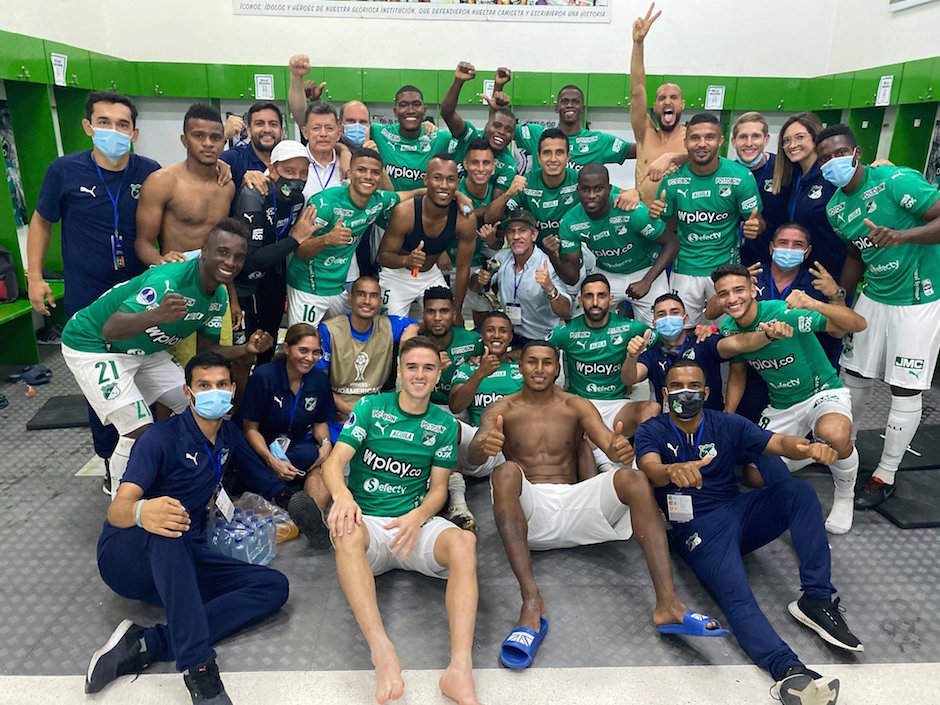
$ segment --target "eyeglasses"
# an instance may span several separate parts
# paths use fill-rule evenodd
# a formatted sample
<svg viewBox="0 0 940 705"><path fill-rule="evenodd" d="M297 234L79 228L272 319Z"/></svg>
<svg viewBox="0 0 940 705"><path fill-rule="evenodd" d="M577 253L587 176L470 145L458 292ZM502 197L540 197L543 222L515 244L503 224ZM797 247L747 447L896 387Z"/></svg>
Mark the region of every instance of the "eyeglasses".
<svg viewBox="0 0 940 705"><path fill-rule="evenodd" d="M812 137L807 132L803 132L790 136L785 137L781 140L781 144L785 147L789 146L791 144L800 144L806 141Z"/></svg>

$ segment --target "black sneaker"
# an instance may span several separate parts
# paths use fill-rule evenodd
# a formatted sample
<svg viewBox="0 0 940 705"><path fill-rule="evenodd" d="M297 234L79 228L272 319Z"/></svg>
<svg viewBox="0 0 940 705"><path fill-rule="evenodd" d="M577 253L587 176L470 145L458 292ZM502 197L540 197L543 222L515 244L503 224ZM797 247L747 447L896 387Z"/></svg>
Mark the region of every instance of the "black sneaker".
<svg viewBox="0 0 940 705"><path fill-rule="evenodd" d="M301 491L294 494L289 500L287 510L291 519L297 526L300 532L309 539L314 548L327 548L330 544L328 529L324 522L320 511L314 500L305 492Z"/></svg>
<svg viewBox="0 0 940 705"><path fill-rule="evenodd" d="M142 672L149 664L141 650L141 640L143 636L144 628L128 619L120 623L103 646L93 654L87 671L84 689L86 693L96 693L120 676Z"/></svg>
<svg viewBox="0 0 940 705"><path fill-rule="evenodd" d="M184 674L184 682L190 693L194 705L232 705L232 701L227 694L221 681L218 668L214 659L190 668Z"/></svg>
<svg viewBox="0 0 940 705"><path fill-rule="evenodd" d="M62 331L61 327L55 324L51 324L43 327L36 332L37 343L41 345L57 345L61 344L61 337Z"/></svg>
<svg viewBox="0 0 940 705"><path fill-rule="evenodd" d="M832 601L826 600L813 599L804 594L800 599L789 604L788 609L792 616L798 621L813 630L825 641L833 645L846 650L856 652L862 652L864 648L860 641L850 630L842 615L843 610L839 605L840 597Z"/></svg>
<svg viewBox="0 0 940 705"><path fill-rule="evenodd" d="M112 494L112 482L110 470L110 464L109 459L104 459L105 474L102 486L102 491L110 497Z"/></svg>
<svg viewBox="0 0 940 705"><path fill-rule="evenodd" d="M802 666L792 666L787 671L783 679L777 682L772 691L776 689L776 696L783 705L836 705L840 684L838 679L831 679L826 681L817 673Z"/></svg>
<svg viewBox="0 0 940 705"><path fill-rule="evenodd" d="M868 510L879 506L894 494L896 488L895 484L888 484L876 477L872 476L868 481L863 490L857 493L854 503L855 510Z"/></svg>

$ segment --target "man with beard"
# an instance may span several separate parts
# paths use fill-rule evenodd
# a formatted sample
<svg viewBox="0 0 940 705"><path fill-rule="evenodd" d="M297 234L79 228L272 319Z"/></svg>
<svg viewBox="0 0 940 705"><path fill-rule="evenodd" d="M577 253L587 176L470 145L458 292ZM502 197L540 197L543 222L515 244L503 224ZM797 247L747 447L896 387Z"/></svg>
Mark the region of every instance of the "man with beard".
<svg viewBox="0 0 940 705"><path fill-rule="evenodd" d="M672 83L665 83L657 89L652 110L655 120L648 113L648 103L644 57L644 41L652 25L662 12L653 13L656 3L652 3L645 17L635 19L633 26L633 47L630 66L630 118L637 145L636 186L644 203L650 205L656 197L658 184L648 176L649 167L660 157L668 154L685 152L684 141L686 128L679 123L685 105L680 87Z"/></svg>
<svg viewBox="0 0 940 705"><path fill-rule="evenodd" d="M232 167L232 178L237 190L242 186L245 173L249 171L264 172L271 161L272 149L283 139L283 116L279 107L274 102L255 102L249 109L247 115L247 130L250 141L222 152L220 159Z"/></svg>
<svg viewBox="0 0 940 705"><path fill-rule="evenodd" d="M733 161L717 156L723 139L717 118L707 113L698 113L690 120L685 135L685 144L690 160L674 174L664 179L658 197L650 206L651 218L676 218L680 246L670 278L672 289L683 301L692 327L700 322L707 301L715 293L710 274L718 266L739 261L738 243L739 223L743 220L744 237L755 238L763 231L764 223L759 215L761 206L754 177L747 168Z"/></svg>
<svg viewBox="0 0 940 705"><path fill-rule="evenodd" d="M428 287L447 285L436 261L452 244L457 243L455 296L454 307L456 320L461 320L461 310L468 286L470 266L477 242L475 220L470 218L458 218L458 204L455 199L458 183L457 166L450 154L442 153L434 156L428 164L424 179L427 189L426 195L417 197L396 207L393 211L380 245L378 260L382 267L379 280L383 290L383 305L390 315L404 316Z"/></svg>
<svg viewBox="0 0 940 705"><path fill-rule="evenodd" d="M309 203L317 208L317 222L321 232L298 247L287 268L288 325L300 322L317 323L325 317L329 318L349 310L349 303L344 290L348 272L359 241L372 224L387 225L393 208L404 198L413 198L414 192L401 194L379 190L382 173L382 158L373 150L363 148L354 153L351 161L349 185L330 188L311 198Z"/></svg>
<svg viewBox="0 0 940 705"><path fill-rule="evenodd" d="M593 270L604 275L609 284L612 307L629 300L636 318L649 326L652 322L652 305L656 298L670 291L665 269L674 259L679 247L675 234L666 230L660 219L651 219L646 205L640 204L632 212L615 207L607 168L599 164L589 164L579 172L577 191L580 203L565 214L559 227L561 260L558 275L569 285L577 283L582 266L581 245L586 246L597 260Z"/></svg>

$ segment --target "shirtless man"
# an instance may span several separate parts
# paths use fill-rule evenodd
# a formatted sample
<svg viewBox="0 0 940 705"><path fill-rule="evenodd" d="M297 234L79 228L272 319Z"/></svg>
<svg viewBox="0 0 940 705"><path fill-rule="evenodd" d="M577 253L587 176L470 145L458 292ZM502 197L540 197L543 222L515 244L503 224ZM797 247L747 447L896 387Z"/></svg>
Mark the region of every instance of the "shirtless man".
<svg viewBox="0 0 940 705"><path fill-rule="evenodd" d="M645 205L651 204L657 196L657 183L663 172L650 176L650 168L657 159L666 155L681 154L686 151L684 145L685 127L680 124L681 113L685 106L681 90L677 84L664 83L657 90L652 110L657 117L658 126L648 114L647 107L646 74L644 63L644 41L652 25L662 12L653 12L656 4L652 3L645 17L638 17L633 24L633 46L630 68L631 99L630 116L637 147L636 186Z"/></svg>
<svg viewBox="0 0 940 705"><path fill-rule="evenodd" d="M379 280L383 290L383 303L389 315L406 316L413 302L419 300L425 290L432 286L447 286L437 263L439 258L456 240L457 245L455 294L454 299L455 322L462 322L461 311L468 286L470 266L476 246L476 219L458 215L461 209L456 199L458 180L457 164L451 155L444 153L435 155L429 162L424 180L427 190L426 195L401 203L393 210L379 249L378 259L382 267Z"/></svg>
<svg viewBox="0 0 940 705"><path fill-rule="evenodd" d="M469 461L478 464L502 451L507 460L494 469L491 478L495 520L512 569L521 587L523 604L517 625L502 645L500 659L507 668L528 668L548 628L546 604L535 581L529 549L542 550L628 539L634 532L643 550L657 598L653 618L662 632L702 636L728 635L712 618L690 612L675 593L665 530L649 483L640 471L626 467L590 477L579 477L577 452L584 434L616 462L628 465L633 459L633 448L621 434L622 422L610 431L590 401L563 391L554 384L560 370L558 351L546 341L532 341L523 348L520 364L524 384L522 391L499 399L488 407L468 451ZM579 511L563 511L568 507Z"/></svg>
<svg viewBox="0 0 940 705"><path fill-rule="evenodd" d="M230 181L221 186L217 174L217 165L225 143L223 122L218 111L206 104L193 104L184 117L181 141L186 151L186 160L160 169L148 177L141 188L137 212L137 237L134 244L135 252L142 263L148 265L185 261L189 252L193 257L204 245L209 231L222 219L228 216L235 193L235 184ZM240 325L241 311L234 285L227 284L230 316L223 316L222 345L230 345L232 341L232 328ZM182 365L196 353L195 340L192 336L182 342L172 353Z"/></svg>

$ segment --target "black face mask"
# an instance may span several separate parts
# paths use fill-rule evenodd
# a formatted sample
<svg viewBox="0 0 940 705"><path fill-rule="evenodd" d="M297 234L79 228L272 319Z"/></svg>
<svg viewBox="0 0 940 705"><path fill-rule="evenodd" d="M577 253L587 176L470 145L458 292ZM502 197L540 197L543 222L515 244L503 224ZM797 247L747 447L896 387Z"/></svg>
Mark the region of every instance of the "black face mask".
<svg viewBox="0 0 940 705"><path fill-rule="evenodd" d="M688 420L693 418L702 410L705 400L705 394L704 390L682 389L668 392L668 407L669 411L682 420Z"/></svg>
<svg viewBox="0 0 940 705"><path fill-rule="evenodd" d="M303 189L306 184L305 180L299 179L292 179L280 178L273 186L278 199L284 202L294 203L303 200Z"/></svg>

